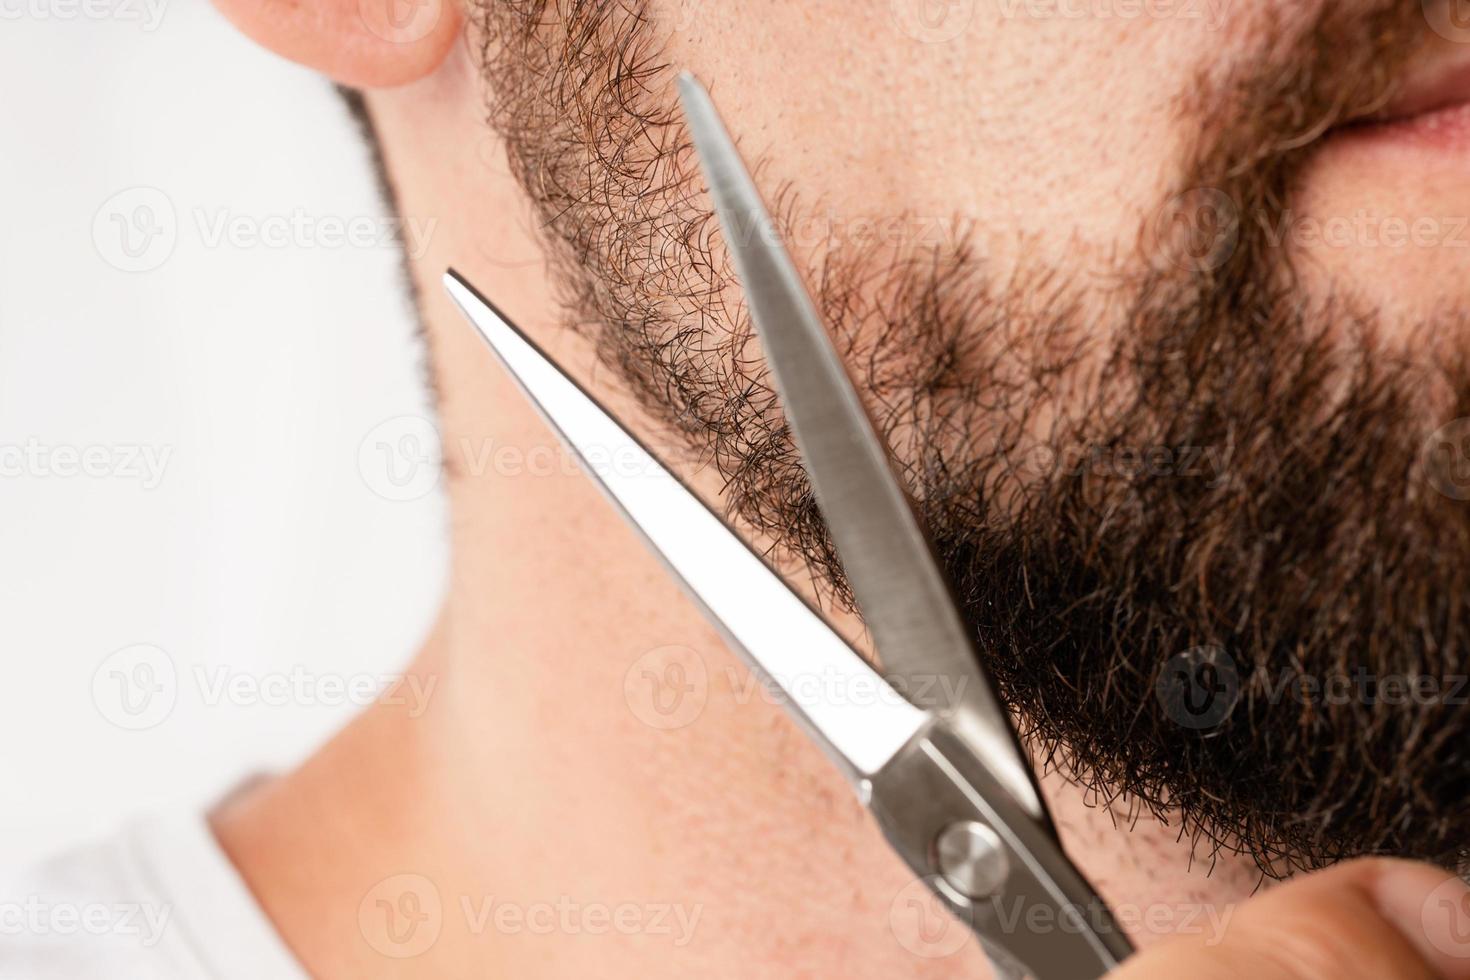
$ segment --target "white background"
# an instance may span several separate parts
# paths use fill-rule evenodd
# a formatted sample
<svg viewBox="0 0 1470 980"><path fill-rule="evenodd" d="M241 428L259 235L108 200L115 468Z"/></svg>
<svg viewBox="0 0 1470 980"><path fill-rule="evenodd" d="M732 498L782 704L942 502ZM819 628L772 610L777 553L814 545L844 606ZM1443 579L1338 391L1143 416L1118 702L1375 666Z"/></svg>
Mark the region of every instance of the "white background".
<svg viewBox="0 0 1470 980"><path fill-rule="evenodd" d="M251 771L287 767L343 723L371 685L406 662L429 625L444 581L446 513L431 471L384 472L385 443L412 460L431 418L411 313L399 282L398 235L377 198L366 149L337 96L323 80L254 48L200 0L0 0L0 511L0 772L0 863L26 862L148 807L203 804Z"/></svg>

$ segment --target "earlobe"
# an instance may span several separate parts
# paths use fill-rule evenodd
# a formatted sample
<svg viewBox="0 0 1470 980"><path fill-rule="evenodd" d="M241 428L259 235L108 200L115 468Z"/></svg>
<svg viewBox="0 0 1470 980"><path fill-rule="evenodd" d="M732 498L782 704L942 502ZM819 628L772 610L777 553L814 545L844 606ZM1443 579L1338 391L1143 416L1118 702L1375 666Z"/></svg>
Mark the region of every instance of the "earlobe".
<svg viewBox="0 0 1470 980"><path fill-rule="evenodd" d="M366 88L390 87L409 83L430 74L441 64L460 32L463 18L456 0L213 0L220 11L246 35L284 57L318 70L345 85Z"/></svg>

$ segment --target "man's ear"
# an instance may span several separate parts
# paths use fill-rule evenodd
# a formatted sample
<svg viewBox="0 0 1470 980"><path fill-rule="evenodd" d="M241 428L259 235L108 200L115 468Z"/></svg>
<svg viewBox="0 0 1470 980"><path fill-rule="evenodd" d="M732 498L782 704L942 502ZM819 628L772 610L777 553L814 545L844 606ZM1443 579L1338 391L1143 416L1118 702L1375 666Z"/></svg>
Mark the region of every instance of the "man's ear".
<svg viewBox="0 0 1470 980"><path fill-rule="evenodd" d="M340 83L354 87L390 87L414 81L436 70L461 32L462 15L456 0L214 0L217 8L247 36L284 57L322 72Z"/></svg>

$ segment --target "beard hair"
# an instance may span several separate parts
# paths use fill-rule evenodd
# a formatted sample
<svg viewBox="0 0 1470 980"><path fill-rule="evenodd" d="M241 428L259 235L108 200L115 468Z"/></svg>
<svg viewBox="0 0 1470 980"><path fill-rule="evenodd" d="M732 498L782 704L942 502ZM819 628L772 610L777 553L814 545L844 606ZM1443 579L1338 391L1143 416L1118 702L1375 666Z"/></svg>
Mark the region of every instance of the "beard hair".
<svg viewBox="0 0 1470 980"><path fill-rule="evenodd" d="M1470 550L1470 508L1435 490L1422 447L1440 421L1470 414L1470 369L1456 339L1464 325L1449 316L1416 327L1433 358L1402 359L1379 340L1381 313L1340 289L1321 301L1306 301L1289 257L1271 238L1319 133L1378 106L1417 36L1420 0L1327 3L1306 25L1271 24L1272 51L1221 82L1200 81L1179 112L1202 134L1105 297L1115 331L1097 330L1098 294L1033 262L1000 279L989 270L964 222L924 237L902 216L872 241L831 234L808 250L805 278L932 535L987 665L1034 755L1109 804L1120 801L1177 824L1199 846L1247 851L1272 875L1372 852L1461 864L1470 726L1457 699L1470 635L1464 558ZM568 324L585 335L679 445L722 474L728 512L805 564L842 604L851 599L758 349L698 176L644 3L588 0L486 0L477 10L491 124L506 141L511 169L538 208ZM1204 666L1228 689L1228 710L1209 727L1181 715L1170 673ZM774 195L778 226L791 235L809 215L790 186ZM1384 696L1386 681L1426 677L1440 696L1404 702ZM1349 697L1326 697L1322 685L1365 676Z"/></svg>

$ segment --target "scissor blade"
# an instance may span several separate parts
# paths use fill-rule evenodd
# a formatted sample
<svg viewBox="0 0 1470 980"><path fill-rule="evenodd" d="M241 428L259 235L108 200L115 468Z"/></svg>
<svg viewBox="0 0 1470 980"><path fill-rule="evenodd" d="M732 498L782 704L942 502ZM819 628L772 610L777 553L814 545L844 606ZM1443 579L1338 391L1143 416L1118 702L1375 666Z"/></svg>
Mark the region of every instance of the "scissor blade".
<svg viewBox="0 0 1470 980"><path fill-rule="evenodd" d="M786 414L845 573L887 674L904 691L934 691L949 700L941 706L955 731L970 744L1022 806L1039 820L1046 819L1032 771L978 658L951 591L879 439L743 161L704 87L687 72L679 78L680 94L696 150Z"/></svg>
<svg viewBox="0 0 1470 980"><path fill-rule="evenodd" d="M579 461L735 648L762 677L864 795L869 777L890 760L927 721L927 716L910 704L870 667L711 510L671 474L601 406L455 272L445 273L444 287Z"/></svg>

